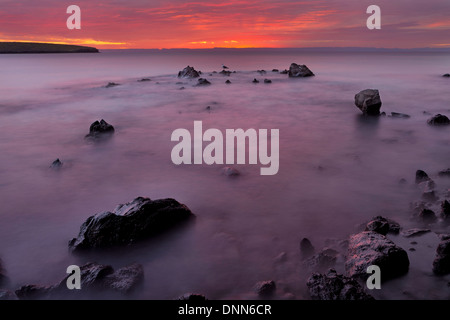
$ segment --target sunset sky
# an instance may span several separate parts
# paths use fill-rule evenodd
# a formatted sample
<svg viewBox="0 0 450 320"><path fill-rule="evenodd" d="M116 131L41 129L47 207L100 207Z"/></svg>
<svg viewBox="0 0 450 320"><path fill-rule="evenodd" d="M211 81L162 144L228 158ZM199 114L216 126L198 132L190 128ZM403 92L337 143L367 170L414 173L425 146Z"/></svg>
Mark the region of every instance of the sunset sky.
<svg viewBox="0 0 450 320"><path fill-rule="evenodd" d="M241 47L361 47L416 48L423 47L450 48L450 0L319 0L297 1L212 0L208 1L114 0L107 1L79 0L72 1L52 0L0 0L0 41L26 41L68 43L94 46L101 49L112 48L186 48ZM366 21L369 16L366 12L367 7L373 4L380 6L382 14L382 30L367 30ZM66 26L67 15L66 8L73 3L81 8L81 30L68 30Z"/></svg>

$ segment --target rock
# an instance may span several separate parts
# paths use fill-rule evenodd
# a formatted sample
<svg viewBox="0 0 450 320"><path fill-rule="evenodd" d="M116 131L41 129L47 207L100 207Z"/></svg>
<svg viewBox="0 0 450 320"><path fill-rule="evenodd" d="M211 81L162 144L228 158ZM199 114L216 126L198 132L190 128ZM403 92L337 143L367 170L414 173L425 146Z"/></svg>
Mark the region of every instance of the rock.
<svg viewBox="0 0 450 320"><path fill-rule="evenodd" d="M403 113L391 112L391 117L396 118L400 118L405 119L410 118L410 115L404 114Z"/></svg>
<svg viewBox="0 0 450 320"><path fill-rule="evenodd" d="M427 201L432 202L434 202L438 200L438 197L436 195L434 190L427 190L429 191L424 191L422 194L422 198Z"/></svg>
<svg viewBox="0 0 450 320"><path fill-rule="evenodd" d="M438 173L439 177L450 177L450 168L449 168L445 170L443 170Z"/></svg>
<svg viewBox="0 0 450 320"><path fill-rule="evenodd" d="M109 82L105 87L105 88L109 88L117 86L121 85L120 84L112 82Z"/></svg>
<svg viewBox="0 0 450 320"><path fill-rule="evenodd" d="M398 234L400 230L400 224L390 219L385 218L381 216L377 216L367 223L365 230L366 231L374 231L383 235L385 235L388 233Z"/></svg>
<svg viewBox="0 0 450 320"><path fill-rule="evenodd" d="M218 73L226 76L230 76L232 72L231 71L222 70L222 71Z"/></svg>
<svg viewBox="0 0 450 320"><path fill-rule="evenodd" d="M204 86L211 85L211 84L208 80L203 78L199 78L198 80L198 84L197 82L196 86Z"/></svg>
<svg viewBox="0 0 450 320"><path fill-rule="evenodd" d="M3 267L2 261L0 258L0 288L1 288L7 285L9 281L9 279L6 274L6 270Z"/></svg>
<svg viewBox="0 0 450 320"><path fill-rule="evenodd" d="M437 219L436 215L435 215L434 211L425 208L420 212L418 217L419 219L420 220L425 223L432 223L436 221Z"/></svg>
<svg viewBox="0 0 450 320"><path fill-rule="evenodd" d="M450 221L450 205L449 201L445 200L444 200L441 205L441 215L444 221Z"/></svg>
<svg viewBox="0 0 450 320"><path fill-rule="evenodd" d="M378 90L374 89L367 89L362 91L355 95L355 105L366 115L379 115L382 104Z"/></svg>
<svg viewBox="0 0 450 320"><path fill-rule="evenodd" d="M90 125L89 133L85 138L97 139L104 138L111 136L115 131L114 127L106 122L106 121L102 119L99 123L99 121L96 121Z"/></svg>
<svg viewBox="0 0 450 320"><path fill-rule="evenodd" d="M191 293L187 293L177 298L176 300L191 301L193 302L198 301L205 301L207 300L205 296L200 294Z"/></svg>
<svg viewBox="0 0 450 320"><path fill-rule="evenodd" d="M416 172L415 183L418 184L422 182L429 181L430 179L426 172L425 172L422 170L417 170Z"/></svg>
<svg viewBox="0 0 450 320"><path fill-rule="evenodd" d="M335 266L337 259L338 254L339 254L336 250L329 248L325 248L320 252L307 259L304 263L307 268L311 271L317 271L321 272L326 270Z"/></svg>
<svg viewBox="0 0 450 320"><path fill-rule="evenodd" d="M280 71L277 69L272 69L272 72L278 73Z"/></svg>
<svg viewBox="0 0 450 320"><path fill-rule="evenodd" d="M226 175L227 176L239 176L240 174L240 173L237 169L230 167L226 167L222 168L222 174Z"/></svg>
<svg viewBox="0 0 450 320"><path fill-rule="evenodd" d="M295 63L292 63L290 66L288 73L289 77L307 77L314 76L314 73L305 65L299 65Z"/></svg>
<svg viewBox="0 0 450 320"><path fill-rule="evenodd" d="M85 249L102 248L118 245L127 245L135 242L161 233L185 221L194 216L192 212L184 205L173 199L150 200L149 198L138 197L131 202L117 206L113 212L102 212L90 217L82 224L78 237L73 239L69 243L69 248L73 251L80 251Z"/></svg>
<svg viewBox="0 0 450 320"><path fill-rule="evenodd" d="M262 281L255 284L254 289L257 294L262 297L266 297L270 296L274 294L276 290L276 285L274 281L272 280L268 281Z"/></svg>
<svg viewBox="0 0 450 320"><path fill-rule="evenodd" d="M345 265L346 270L349 276L354 277L367 277L367 268L371 265L376 265L380 267L382 276L382 280L387 280L407 273L409 268L409 260L406 251L396 245L390 240L383 235L373 231L365 231L350 237L347 259Z"/></svg>
<svg viewBox="0 0 450 320"><path fill-rule="evenodd" d="M261 75L263 75L267 73L265 70L257 70L257 72Z"/></svg>
<svg viewBox="0 0 450 320"><path fill-rule="evenodd" d="M181 78L196 78L200 77L200 75L198 71L197 71L192 67L188 66L178 73L178 77Z"/></svg>
<svg viewBox="0 0 450 320"><path fill-rule="evenodd" d="M269 84L273 82L269 79L264 79L264 83Z"/></svg>
<svg viewBox="0 0 450 320"><path fill-rule="evenodd" d="M0 289L0 301L5 300L17 300L17 296L12 292L8 290L6 290Z"/></svg>
<svg viewBox="0 0 450 320"><path fill-rule="evenodd" d="M282 71L281 70L280 74L287 74L290 72L286 69Z"/></svg>
<svg viewBox="0 0 450 320"><path fill-rule="evenodd" d="M254 83L259 83L259 82L256 78L251 82Z"/></svg>
<svg viewBox="0 0 450 320"><path fill-rule="evenodd" d="M143 78L137 81L140 82L147 82L152 80L148 78Z"/></svg>
<svg viewBox="0 0 450 320"><path fill-rule="evenodd" d="M450 74L448 73L447 73L442 76L444 77L450 77Z"/></svg>
<svg viewBox="0 0 450 320"><path fill-rule="evenodd" d="M81 285L81 290L69 290L67 287L67 280L70 275L67 275L63 280L56 284L51 286L33 285L24 285L15 292L18 298L22 300L49 299L72 298L77 297L82 298L86 295L97 294L101 294L107 292L117 292L121 294L128 294L142 282L143 278L143 267L139 264L134 264L120 269L116 271L109 265L103 265L95 263L89 263L80 267Z"/></svg>
<svg viewBox="0 0 450 320"><path fill-rule="evenodd" d="M401 235L408 238L420 236L432 231L429 229L427 229L413 228L402 232Z"/></svg>
<svg viewBox="0 0 450 320"><path fill-rule="evenodd" d="M433 272L437 275L445 275L450 273L450 239L448 239L441 242L440 243L436 251L436 256L433 262Z"/></svg>
<svg viewBox="0 0 450 320"><path fill-rule="evenodd" d="M230 80L226 80L225 84L226 83L227 84L231 84L231 81Z"/></svg>
<svg viewBox="0 0 450 320"><path fill-rule="evenodd" d="M113 273L106 276L103 281L105 286L112 289L112 290L127 294L130 293L138 287L142 282L144 278L144 270L142 265L136 263L129 266L120 269Z"/></svg>
<svg viewBox="0 0 450 320"><path fill-rule="evenodd" d="M428 120L427 123L430 125L439 126L450 125L450 120L447 116L439 114L437 114Z"/></svg>
<svg viewBox="0 0 450 320"><path fill-rule="evenodd" d="M300 251L302 259L305 259L310 257L315 254L315 249L309 239L305 238L303 238L300 242Z"/></svg>
<svg viewBox="0 0 450 320"><path fill-rule="evenodd" d="M63 164L60 160L59 158L55 160L55 162L54 160L50 166L50 168L54 169L58 169L62 167L63 165Z"/></svg>
<svg viewBox="0 0 450 320"><path fill-rule="evenodd" d="M307 281L307 285L310 295L313 300L375 300L372 296L366 293L360 284L354 279L338 274L334 269L330 269L327 274L313 273Z"/></svg>

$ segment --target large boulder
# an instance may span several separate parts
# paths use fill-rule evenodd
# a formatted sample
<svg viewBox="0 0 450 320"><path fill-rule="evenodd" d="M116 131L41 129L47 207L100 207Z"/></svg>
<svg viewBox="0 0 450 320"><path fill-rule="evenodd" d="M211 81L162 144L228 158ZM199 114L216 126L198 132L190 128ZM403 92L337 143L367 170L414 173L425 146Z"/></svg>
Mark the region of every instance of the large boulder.
<svg viewBox="0 0 450 320"><path fill-rule="evenodd" d="M138 197L131 202L117 206L113 212L105 212L99 213L90 217L81 225L78 237L73 239L69 243L69 248L73 251L95 248L103 248L118 245L127 245L163 232L194 216L189 208L173 199L169 199L152 200L148 198Z"/></svg>
<svg viewBox="0 0 450 320"><path fill-rule="evenodd" d="M288 76L291 77L307 77L314 76L314 73L305 65L299 65L295 63L292 63L290 66L288 73Z"/></svg>
<svg viewBox="0 0 450 320"><path fill-rule="evenodd" d="M433 272L437 275L445 275L450 273L450 239L446 239L446 240L441 241L436 251L436 256L433 262Z"/></svg>
<svg viewBox="0 0 450 320"><path fill-rule="evenodd" d="M360 92L355 95L355 105L366 115L380 115L380 109L382 105L381 99L378 90L374 89L367 89Z"/></svg>
<svg viewBox="0 0 450 320"><path fill-rule="evenodd" d="M427 122L429 125L440 126L450 125L450 120L447 116L439 114L437 114L428 120Z"/></svg>
<svg viewBox="0 0 450 320"><path fill-rule="evenodd" d="M449 221L450 223L450 202L446 200L444 200L441 204L441 215L444 221L447 222Z"/></svg>
<svg viewBox="0 0 450 320"><path fill-rule="evenodd" d="M108 137L114 134L115 130L113 126L102 119L103 120L97 121L96 121L90 125L89 134L86 135L86 138L91 139L96 139Z"/></svg>
<svg viewBox="0 0 450 320"><path fill-rule="evenodd" d="M118 293L122 295L130 293L142 283L144 276L143 266L139 264L133 264L115 271L111 266L94 263L88 263L80 267L81 287L80 291L76 289L70 290L67 287L67 280L70 275L68 275L58 283L50 286L38 285L26 285L21 287L15 292L18 298L23 300L59 299L64 298L79 298L83 299L88 296L96 295L99 296L106 293Z"/></svg>
<svg viewBox="0 0 450 320"><path fill-rule="evenodd" d="M178 77L181 78L196 78L200 77L200 73L193 68L193 67L188 66L178 73Z"/></svg>
<svg viewBox="0 0 450 320"><path fill-rule="evenodd" d="M338 274L334 269L330 269L327 274L313 273L307 282L307 285L311 298L315 300L375 300L372 296L366 293L360 284L354 279Z"/></svg>
<svg viewBox="0 0 450 320"><path fill-rule="evenodd" d="M365 231L350 237L347 258L345 265L346 270L349 276L354 277L367 278L367 268L372 265L376 265L380 268L382 281L390 279L407 273L409 268L409 260L406 251L396 245L384 235L373 231Z"/></svg>

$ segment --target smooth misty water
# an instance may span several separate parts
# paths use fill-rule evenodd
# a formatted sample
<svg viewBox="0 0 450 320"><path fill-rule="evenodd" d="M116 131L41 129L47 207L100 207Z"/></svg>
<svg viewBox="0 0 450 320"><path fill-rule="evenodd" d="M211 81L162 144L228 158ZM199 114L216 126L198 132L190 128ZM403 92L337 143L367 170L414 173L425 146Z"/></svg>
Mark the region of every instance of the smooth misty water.
<svg viewBox="0 0 450 320"><path fill-rule="evenodd" d="M145 266L145 286L135 297L141 299L171 299L187 292L201 292L211 299L254 298L252 287L256 281L272 279L278 283L277 299L287 298L285 292L292 293L296 299L306 299L305 278L309 274L300 264L299 241L307 236L318 249L324 246L327 239L344 239L373 215L383 215L399 221L405 228L416 225L410 221L409 203L421 197L413 183L416 169L424 169L434 178L439 190L449 190L450 179L437 178L437 172L450 167L450 128L432 128L425 123L430 116L422 112L450 114L450 81L439 76L450 71L450 56L436 53L341 53L181 51L106 51L100 54L26 55L0 55L0 255L14 288L31 283L51 284L63 278L68 265L95 261L119 268L136 261ZM89 216L132 200L139 195L154 199L171 197L187 205L197 216L195 224L161 238L109 253L74 256L68 252L67 242L78 233L80 225ZM202 120L204 129L280 129L280 170L276 176L259 176L260 165L235 165L242 175L234 180L220 174L222 166L193 165L175 166L170 160L172 131L178 128L193 130L194 120ZM389 299L449 299L448 277L436 278L431 274L431 264L438 241L434 233L415 239L419 243L415 252L408 251L412 266L407 276L384 284L377 297ZM367 87L380 89L384 111L408 113L411 119L382 118L369 120L362 117L353 103L354 94ZM116 127L116 134L110 141L100 144L87 143L83 138L92 122L103 118ZM285 69L293 62L305 64L317 74L314 78L296 79L270 72L273 68ZM176 79L176 73L187 65L201 70L212 85L208 87L193 87L195 81ZM222 62L238 72L229 78L208 72L220 69ZM394 242L408 249L412 240L393 235ZM61 171L50 170L49 166L58 157L65 163ZM282 252L287 252L287 262L276 264L273 259ZM104 85L111 80L122 85L106 89ZM269 70L264 77L256 73L257 69ZM143 77L151 77L151 82L136 82ZM264 78L272 79L273 84L262 84ZM400 178L408 179L406 186L398 183ZM450 232L437 225L432 230ZM262 81L256 85L251 83L254 77Z"/></svg>

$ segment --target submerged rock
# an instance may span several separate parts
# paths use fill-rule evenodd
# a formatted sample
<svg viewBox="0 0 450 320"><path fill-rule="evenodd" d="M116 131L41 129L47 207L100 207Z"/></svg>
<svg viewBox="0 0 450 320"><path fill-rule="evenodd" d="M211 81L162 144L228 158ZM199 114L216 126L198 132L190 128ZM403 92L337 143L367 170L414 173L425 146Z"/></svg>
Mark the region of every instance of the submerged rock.
<svg viewBox="0 0 450 320"><path fill-rule="evenodd" d="M449 168L445 170L443 170L438 173L439 177L450 177L450 168Z"/></svg>
<svg viewBox="0 0 450 320"><path fill-rule="evenodd" d="M310 295L313 300L375 300L372 296L366 293L361 285L354 279L338 274L334 269L330 269L327 274L313 273L307 281L307 285Z"/></svg>
<svg viewBox="0 0 450 320"><path fill-rule="evenodd" d="M84 249L103 248L118 245L127 245L163 232L185 221L194 216L189 208L173 199L168 199L152 200L148 198L138 197L131 202L117 206L113 212L103 212L90 217L82 224L78 237L73 239L69 243L69 248L73 251L79 251Z"/></svg>
<svg viewBox="0 0 450 320"><path fill-rule="evenodd" d="M436 256L433 262L433 272L437 275L445 275L450 273L450 239L448 239L440 242L436 251Z"/></svg>
<svg viewBox="0 0 450 320"><path fill-rule="evenodd" d="M450 77L450 74L448 73L447 73L442 76L444 77Z"/></svg>
<svg viewBox="0 0 450 320"><path fill-rule="evenodd" d="M254 83L259 83L259 79L258 81L256 78L251 82Z"/></svg>
<svg viewBox="0 0 450 320"><path fill-rule="evenodd" d="M58 169L62 167L63 165L63 164L60 160L58 157L55 161L54 160L50 166L50 168L54 169Z"/></svg>
<svg viewBox="0 0 450 320"><path fill-rule="evenodd" d="M441 215L444 221L450 221L450 202L446 200L444 200L441 205Z"/></svg>
<svg viewBox="0 0 450 320"><path fill-rule="evenodd" d="M227 84L231 84L231 81L230 80L226 80L225 84L226 83Z"/></svg>
<svg viewBox="0 0 450 320"><path fill-rule="evenodd" d="M264 297L268 297L274 294L276 290L276 285L274 281L272 280L268 281L262 281L255 284L254 289L254 290L259 296Z"/></svg>
<svg viewBox="0 0 450 320"><path fill-rule="evenodd" d="M272 69L272 72L278 73L280 71L277 69Z"/></svg>
<svg viewBox="0 0 450 320"><path fill-rule="evenodd" d="M303 238L300 242L300 248L301 258L304 259L311 257L315 253L315 249L314 247L308 238Z"/></svg>
<svg viewBox="0 0 450 320"><path fill-rule="evenodd" d="M240 173L237 169L230 167L226 167L222 168L222 174L226 175L227 176L239 176L240 174Z"/></svg>
<svg viewBox="0 0 450 320"><path fill-rule="evenodd" d="M89 134L85 136L85 138L96 139L108 137L112 135L115 131L114 127L102 119L101 121L96 121L92 123L89 130Z"/></svg>
<svg viewBox="0 0 450 320"><path fill-rule="evenodd" d="M116 292L122 294L126 294L130 293L142 283L144 273L142 265L138 264L134 264L120 269L116 271L109 265L103 265L95 263L89 263L80 267L81 285L81 290L69 290L67 287L67 280L70 275L67 275L63 280L56 284L48 286L38 285L26 285L21 287L15 292L18 298L24 300L47 299L73 298L76 297L82 298L87 294L100 294L108 292Z"/></svg>
<svg viewBox="0 0 450 320"><path fill-rule="evenodd" d="M427 233L432 232L430 231L432 230L428 229L413 228L402 232L401 235L408 238L420 236Z"/></svg>
<svg viewBox="0 0 450 320"><path fill-rule="evenodd" d="M385 218L381 216L377 216L367 223L365 230L366 231L374 231L383 235L385 235L388 233L398 234L400 230L400 224L390 219Z"/></svg>
<svg viewBox="0 0 450 320"><path fill-rule="evenodd" d="M317 254L316 254L309 258L304 262L305 266L311 271L317 271L321 272L326 270L335 266L339 252L333 249L329 248L325 248Z"/></svg>
<svg viewBox="0 0 450 320"><path fill-rule="evenodd" d="M267 73L265 70L257 70L257 72L261 75L263 75Z"/></svg>
<svg viewBox="0 0 450 320"><path fill-rule="evenodd" d="M196 78L200 77L200 73L193 68L193 67L188 66L178 73L178 77L181 78Z"/></svg>
<svg viewBox="0 0 450 320"><path fill-rule="evenodd" d="M222 70L222 71L218 73L226 76L230 76L232 72L231 71Z"/></svg>
<svg viewBox="0 0 450 320"><path fill-rule="evenodd" d="M148 78L141 78L143 79L139 79L138 82L147 82L152 80Z"/></svg>
<svg viewBox="0 0 450 320"><path fill-rule="evenodd" d="M264 79L264 83L269 84L273 82L269 79Z"/></svg>
<svg viewBox="0 0 450 320"><path fill-rule="evenodd" d="M427 122L429 125L440 126L450 125L450 120L447 116L439 114L437 114L428 120Z"/></svg>
<svg viewBox="0 0 450 320"><path fill-rule="evenodd" d="M308 77L315 76L313 72L305 65L299 65L295 63L292 63L290 66L288 73L289 77Z"/></svg>
<svg viewBox="0 0 450 320"><path fill-rule="evenodd" d="M436 221L437 219L436 214L432 210L424 208L419 214L418 219L425 223L432 223Z"/></svg>
<svg viewBox="0 0 450 320"><path fill-rule="evenodd" d="M387 280L407 273L409 268L409 259L405 250L399 247L394 243L383 235L373 231L365 231L350 237L347 259L345 265L346 270L349 276L354 277L367 277L367 268L372 265L377 265L381 270L382 280Z"/></svg>
<svg viewBox="0 0 450 320"><path fill-rule="evenodd" d="M208 80L203 78L199 78L197 83L196 86L204 86L211 85L211 84Z"/></svg>
<svg viewBox="0 0 450 320"><path fill-rule="evenodd" d="M381 99L379 93L378 89L367 89L362 91L355 95L355 105L366 115L380 115L380 109L382 105Z"/></svg>
<svg viewBox="0 0 450 320"><path fill-rule="evenodd" d="M109 82L105 87L105 88L109 88L117 86L121 85L120 84L112 82Z"/></svg>
<svg viewBox="0 0 450 320"><path fill-rule="evenodd" d="M393 112L391 112L391 117L395 118L399 118L406 119L410 118L410 115L401 113Z"/></svg>

